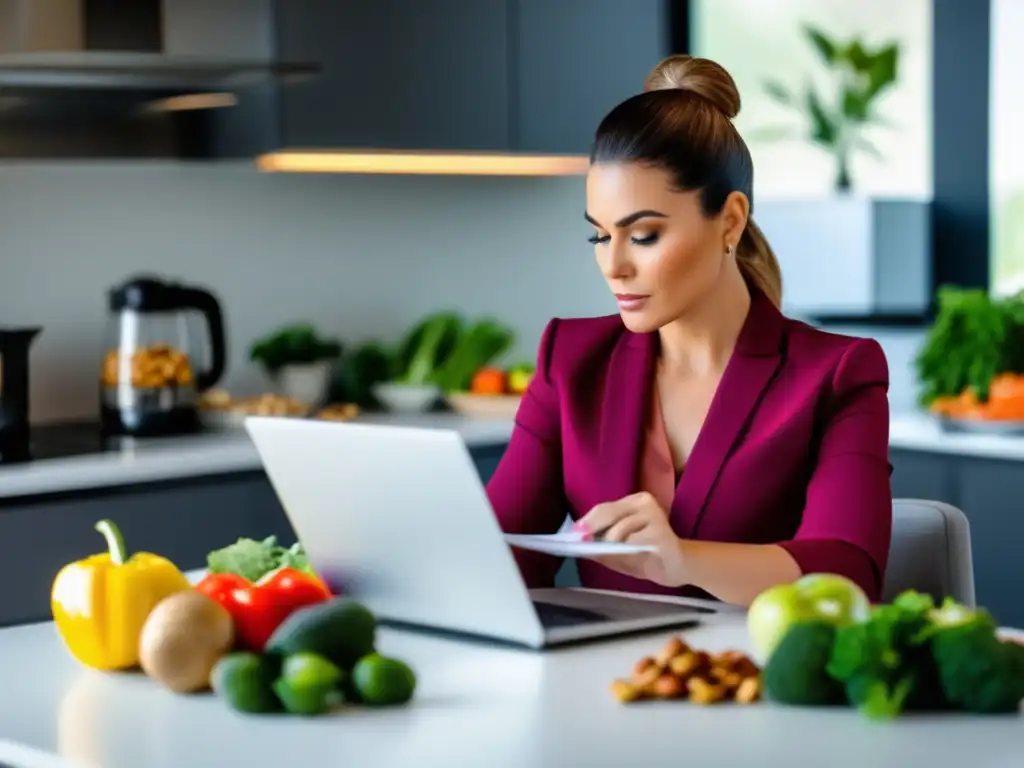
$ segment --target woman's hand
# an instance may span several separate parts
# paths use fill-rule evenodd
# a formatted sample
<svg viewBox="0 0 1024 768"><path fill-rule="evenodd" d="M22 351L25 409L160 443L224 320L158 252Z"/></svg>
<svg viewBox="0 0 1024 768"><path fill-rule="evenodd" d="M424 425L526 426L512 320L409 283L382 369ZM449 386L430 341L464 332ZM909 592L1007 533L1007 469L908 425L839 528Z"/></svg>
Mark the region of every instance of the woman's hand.
<svg viewBox="0 0 1024 768"><path fill-rule="evenodd" d="M606 556L592 558L606 567L633 577L646 579L667 587L678 587L687 583L684 566L683 543L671 528L667 514L649 492L640 492L615 501L597 505L574 525L576 529L592 536L596 534L604 541L655 546L655 551L622 556Z"/></svg>

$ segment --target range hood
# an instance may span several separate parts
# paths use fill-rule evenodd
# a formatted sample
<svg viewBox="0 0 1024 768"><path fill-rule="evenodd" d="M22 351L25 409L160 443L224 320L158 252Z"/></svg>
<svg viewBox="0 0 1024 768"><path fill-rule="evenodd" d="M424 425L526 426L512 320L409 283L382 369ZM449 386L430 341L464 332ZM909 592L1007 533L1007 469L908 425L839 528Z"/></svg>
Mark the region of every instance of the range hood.
<svg viewBox="0 0 1024 768"><path fill-rule="evenodd" d="M186 93L216 91L291 81L316 74L316 65L274 61L273 3L268 0L39 0L0 0L0 88L43 88L63 90L100 89L148 90Z"/></svg>
<svg viewBox="0 0 1024 768"><path fill-rule="evenodd" d="M272 138L274 102L277 88L314 77L320 69L312 63L278 61L276 57L276 0L0 0L0 159L39 160L143 158L202 159L254 156Z"/></svg>

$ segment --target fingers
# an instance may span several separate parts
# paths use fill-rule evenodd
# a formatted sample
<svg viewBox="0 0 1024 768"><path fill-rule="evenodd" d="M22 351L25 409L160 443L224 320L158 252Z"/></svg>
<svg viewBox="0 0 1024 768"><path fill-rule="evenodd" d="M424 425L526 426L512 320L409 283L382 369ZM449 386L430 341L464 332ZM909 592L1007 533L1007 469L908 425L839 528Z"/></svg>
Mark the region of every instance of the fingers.
<svg viewBox="0 0 1024 768"><path fill-rule="evenodd" d="M611 542L627 542L630 537L641 532L649 525L649 518L643 514L633 513L622 518L608 529L603 536L603 540Z"/></svg>
<svg viewBox="0 0 1024 768"><path fill-rule="evenodd" d="M626 517L632 515L641 514L649 517L652 512L661 510L649 493L637 493L618 500L597 505L575 524L575 528L591 534L606 532Z"/></svg>

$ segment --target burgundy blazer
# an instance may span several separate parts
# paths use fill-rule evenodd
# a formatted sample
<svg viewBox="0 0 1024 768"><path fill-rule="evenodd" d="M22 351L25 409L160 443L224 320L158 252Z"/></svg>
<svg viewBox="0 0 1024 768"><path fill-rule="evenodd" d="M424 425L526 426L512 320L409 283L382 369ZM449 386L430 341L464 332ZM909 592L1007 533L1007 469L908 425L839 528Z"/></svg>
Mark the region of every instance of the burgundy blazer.
<svg viewBox="0 0 1024 768"><path fill-rule="evenodd" d="M789 552L804 573L825 572L843 574L861 585L874 601L880 597L891 537L892 504L888 450L888 366L877 342L828 333L785 317L756 290L747 317L676 490L668 518L675 533L685 539L758 544L777 543ZM659 342L657 333L637 334L627 331L618 315L604 317L550 321L540 341L537 371L523 399L507 450L486 490L505 533L556 533L568 514L578 519L599 503L615 500L638 491L640 458ZM592 561L580 560L579 569L583 586L631 592L707 596L693 587L672 589L616 573ZM560 562L549 556L514 550L528 587L551 586Z"/></svg>

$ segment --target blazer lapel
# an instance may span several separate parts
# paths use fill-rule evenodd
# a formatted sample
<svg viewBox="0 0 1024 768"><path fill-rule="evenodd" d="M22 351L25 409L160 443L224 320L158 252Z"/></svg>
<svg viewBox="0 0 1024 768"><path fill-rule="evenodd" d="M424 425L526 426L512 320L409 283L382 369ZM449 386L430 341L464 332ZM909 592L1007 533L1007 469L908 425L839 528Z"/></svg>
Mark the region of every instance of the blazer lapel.
<svg viewBox="0 0 1024 768"><path fill-rule="evenodd" d="M765 391L779 369L783 358L784 318L762 293L752 290L752 304L734 350L713 398L707 415L677 487L671 517L677 524L677 534L695 538L707 500L729 456L741 438Z"/></svg>
<svg viewBox="0 0 1024 768"><path fill-rule="evenodd" d="M601 408L600 447L600 464L604 481L601 486L606 496L605 501L613 501L636 492L637 486L640 455L645 434L645 421L649 404L657 351L657 335L625 333L613 350L609 363Z"/></svg>

